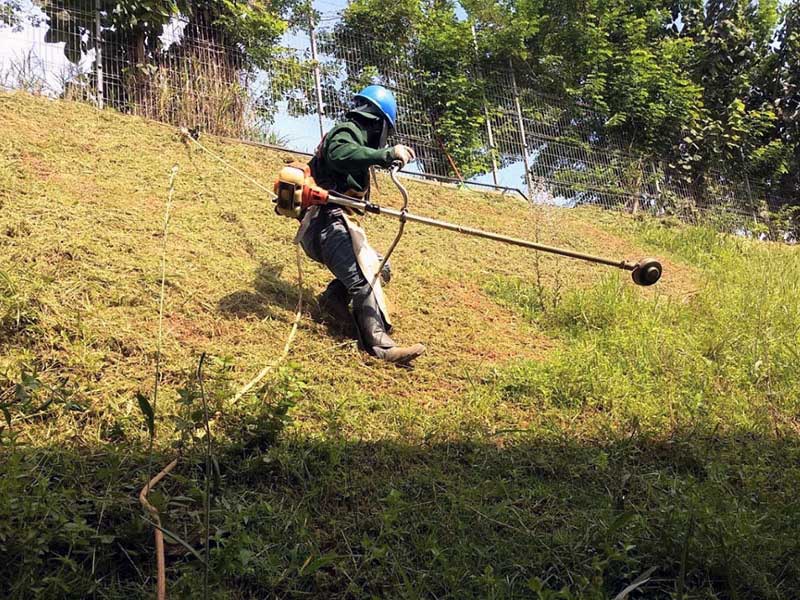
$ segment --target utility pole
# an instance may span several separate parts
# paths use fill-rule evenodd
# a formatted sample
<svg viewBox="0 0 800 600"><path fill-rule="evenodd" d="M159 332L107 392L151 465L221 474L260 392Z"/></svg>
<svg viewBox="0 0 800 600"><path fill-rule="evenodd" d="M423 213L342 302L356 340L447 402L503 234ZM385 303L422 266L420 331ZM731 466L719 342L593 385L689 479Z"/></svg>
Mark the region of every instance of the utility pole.
<svg viewBox="0 0 800 600"><path fill-rule="evenodd" d="M102 38L101 15L101 9L100 0L95 0L95 22L94 43L95 55L96 77L96 99L98 108L102 110L104 107L104 78L102 60Z"/></svg>
<svg viewBox="0 0 800 600"><path fill-rule="evenodd" d="M483 109L485 121L487 136L491 158L493 179L494 185L498 185L498 171L495 146L491 121L486 98L485 89L483 90ZM476 32L474 24L471 24L471 29L475 54L477 74L480 79L482 79L482 73L480 65L480 58Z"/></svg>
<svg viewBox="0 0 800 600"><path fill-rule="evenodd" d="M511 78L520 138L522 146L522 154L525 171L525 177L529 201L532 201L532 185L528 157L529 150L524 125L523 117L515 75L511 59L509 57L509 69Z"/></svg>
<svg viewBox="0 0 800 600"><path fill-rule="evenodd" d="M313 17L313 9L309 4L309 29L311 56L314 68L314 79L320 134L321 139L324 135L324 130L323 117L324 113L321 83L321 75L317 52L316 36L315 25Z"/></svg>

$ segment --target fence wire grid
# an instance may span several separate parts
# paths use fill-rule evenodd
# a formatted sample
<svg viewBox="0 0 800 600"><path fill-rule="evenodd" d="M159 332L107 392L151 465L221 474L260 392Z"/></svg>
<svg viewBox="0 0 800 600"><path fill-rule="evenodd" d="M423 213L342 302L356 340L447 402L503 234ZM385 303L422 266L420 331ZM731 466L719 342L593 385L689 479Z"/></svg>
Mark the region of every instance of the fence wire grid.
<svg viewBox="0 0 800 600"><path fill-rule="evenodd" d="M540 91L518 86L512 66L483 74L476 63L472 75L482 83L483 119L478 153L487 165L484 174L465 179L448 140L438 131L421 93L431 80L405 57L387 58L379 40L364 39L337 26L337 19L324 19L322 25L291 33L284 46L276 46L268 61L255 64L239 45L228 43L220 29L173 17L157 38L123 36L112 26L100 0L32 2L28 0L0 0L0 87L85 102L215 134L285 147L297 151L311 152L325 130L349 110L354 92L371 83L382 83L395 93L401 110L394 141L412 146L419 157L412 170L415 175L492 187L508 192L521 189L531 202L568 207L583 205L677 217L692 221L711 213L726 219L726 227L735 231L794 241L793 233L778 229L776 214L787 201L769 196L759 183L711 172L702 195L671 174L657 159L629 152L627 141L604 131L605 116L586 107L550 97Z"/></svg>

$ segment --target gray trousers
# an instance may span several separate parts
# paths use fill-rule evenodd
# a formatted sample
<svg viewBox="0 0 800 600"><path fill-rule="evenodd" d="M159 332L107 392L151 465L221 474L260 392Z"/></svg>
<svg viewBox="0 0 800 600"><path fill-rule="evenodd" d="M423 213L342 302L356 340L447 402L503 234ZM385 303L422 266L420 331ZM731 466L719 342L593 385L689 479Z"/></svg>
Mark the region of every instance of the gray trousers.
<svg viewBox="0 0 800 600"><path fill-rule="evenodd" d="M372 287L360 269L353 248L349 231L343 217L342 208L327 206L320 209L316 218L312 220L300 243L309 258L326 266L336 278L329 286L329 292L340 295L344 289L350 302L359 332L360 342L365 350L372 353L374 348L390 348L396 346L388 334L389 328L382 315Z"/></svg>

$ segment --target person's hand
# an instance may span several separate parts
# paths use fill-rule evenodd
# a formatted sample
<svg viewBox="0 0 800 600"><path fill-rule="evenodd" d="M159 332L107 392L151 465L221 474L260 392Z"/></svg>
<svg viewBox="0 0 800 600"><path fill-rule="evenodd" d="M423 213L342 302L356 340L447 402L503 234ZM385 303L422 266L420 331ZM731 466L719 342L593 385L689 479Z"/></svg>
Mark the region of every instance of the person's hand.
<svg viewBox="0 0 800 600"><path fill-rule="evenodd" d="M401 144L397 144L391 150L391 155L393 159L401 163L401 167L405 167L410 162L416 159L414 150L410 147Z"/></svg>

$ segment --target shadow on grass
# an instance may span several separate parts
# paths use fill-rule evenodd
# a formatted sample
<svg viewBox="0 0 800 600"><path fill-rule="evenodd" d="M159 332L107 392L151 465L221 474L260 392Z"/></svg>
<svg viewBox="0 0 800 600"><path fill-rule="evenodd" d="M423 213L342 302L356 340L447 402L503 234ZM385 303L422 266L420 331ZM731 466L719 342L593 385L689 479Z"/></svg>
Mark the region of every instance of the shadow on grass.
<svg viewBox="0 0 800 600"><path fill-rule="evenodd" d="M224 314L232 317L241 318L254 317L258 319L281 319L285 316L274 311L275 306L285 310L294 311L299 297L299 291L295 281L287 281L281 278L283 267L269 262L264 262L255 270L255 277L252 290L240 290L227 295L218 301L218 309ZM306 289L303 295L303 300L306 307L315 305L314 295Z"/></svg>
<svg viewBox="0 0 800 600"><path fill-rule="evenodd" d="M412 444L392 441L361 442L289 436L259 444L233 443L215 448L220 476L215 477L211 552L211 588L224 598L612 598L643 573L654 567L653 578L628 598L673 598L681 588L692 598L800 598L800 505L797 494L800 441L744 434L724 436L683 432L663 441L639 435L613 440L573 442L560 439L508 438L500 445L491 440ZM0 549L6 558L0 566L0 583L9 598L92 597L115 598L147 596L152 588L152 528L142 519L136 496L145 478L147 457L108 445L88 450L8 448L0 468ZM151 497L164 514L164 525L196 548L202 549L203 458L188 456ZM169 584L174 597L200 597L202 568L198 560L176 543L168 545ZM157 456L154 464L168 463L169 456Z"/></svg>

